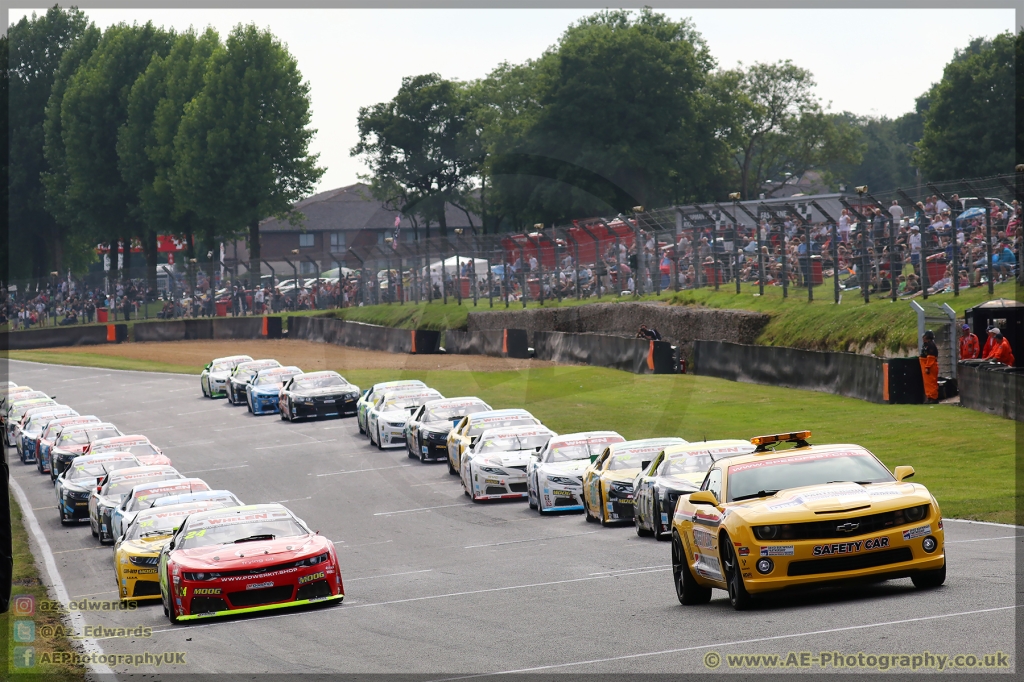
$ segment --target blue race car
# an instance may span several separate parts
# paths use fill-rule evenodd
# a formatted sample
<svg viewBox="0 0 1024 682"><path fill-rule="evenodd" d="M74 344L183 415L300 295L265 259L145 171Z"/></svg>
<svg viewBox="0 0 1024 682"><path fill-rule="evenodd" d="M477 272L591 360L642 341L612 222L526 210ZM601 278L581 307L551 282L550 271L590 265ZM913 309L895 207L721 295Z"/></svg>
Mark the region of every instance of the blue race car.
<svg viewBox="0 0 1024 682"><path fill-rule="evenodd" d="M297 375L303 374L302 370L295 366L264 368L253 376L246 385L246 401L250 412L257 415L278 413L280 392L285 382Z"/></svg>

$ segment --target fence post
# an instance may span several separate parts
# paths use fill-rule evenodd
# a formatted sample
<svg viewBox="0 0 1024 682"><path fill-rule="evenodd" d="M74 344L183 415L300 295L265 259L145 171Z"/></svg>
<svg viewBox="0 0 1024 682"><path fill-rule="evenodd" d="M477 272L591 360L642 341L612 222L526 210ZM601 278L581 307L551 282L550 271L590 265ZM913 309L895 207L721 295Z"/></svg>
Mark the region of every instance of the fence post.
<svg viewBox="0 0 1024 682"><path fill-rule="evenodd" d="M834 303L838 305L840 302L840 285L839 281L840 265L838 250L838 237L837 226L834 220L829 219L831 231L831 243L834 278Z"/></svg>
<svg viewBox="0 0 1024 682"><path fill-rule="evenodd" d="M988 292L990 296L994 294L994 279L993 256L992 234L991 213L990 205L986 203L985 208L986 240L986 251L988 287Z"/></svg>
<svg viewBox="0 0 1024 682"><path fill-rule="evenodd" d="M895 220L891 220L889 233L890 275L890 290L891 301L895 302L897 299L898 278L896 272L896 261L899 260L901 264L903 259L897 259L896 248L896 234L899 229L899 225L897 225ZM900 270L902 275L902 266Z"/></svg>
<svg viewBox="0 0 1024 682"><path fill-rule="evenodd" d="M806 265L805 276L807 280L806 284L808 291L808 302L813 302L813 274L812 247L810 223L808 220L805 225L805 232L806 242L805 251Z"/></svg>

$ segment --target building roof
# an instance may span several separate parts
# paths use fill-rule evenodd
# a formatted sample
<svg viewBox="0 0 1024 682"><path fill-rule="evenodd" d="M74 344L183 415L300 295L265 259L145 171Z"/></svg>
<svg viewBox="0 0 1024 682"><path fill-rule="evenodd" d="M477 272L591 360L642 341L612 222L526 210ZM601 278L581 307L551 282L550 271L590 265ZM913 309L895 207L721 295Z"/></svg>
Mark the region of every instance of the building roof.
<svg viewBox="0 0 1024 682"><path fill-rule="evenodd" d="M293 207L304 215L305 219L296 225L290 224L287 219L267 218L260 222L260 232L299 231L347 231L393 229L395 225L395 217L402 215L397 211L386 209L379 200L372 197L369 186L363 183L357 183L350 186L324 191L297 202ZM464 212L448 204L446 208L446 220L449 227L469 227L469 222ZM408 216L401 216L401 228L412 228L412 222ZM482 223L478 216L472 214L474 227Z"/></svg>

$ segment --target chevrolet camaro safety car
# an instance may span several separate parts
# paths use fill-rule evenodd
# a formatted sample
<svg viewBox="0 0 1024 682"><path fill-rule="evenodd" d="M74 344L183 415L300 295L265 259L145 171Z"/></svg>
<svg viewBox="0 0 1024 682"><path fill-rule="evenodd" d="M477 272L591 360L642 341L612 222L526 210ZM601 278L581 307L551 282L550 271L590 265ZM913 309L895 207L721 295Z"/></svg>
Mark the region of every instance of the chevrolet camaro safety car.
<svg viewBox="0 0 1024 682"><path fill-rule="evenodd" d="M222 496L214 499L154 507L141 511L116 542L114 548L115 571L119 596L122 602L133 600L160 599L160 591L157 568L160 551L172 536L175 529L191 514L220 508L237 506L231 498Z"/></svg>
<svg viewBox="0 0 1024 682"><path fill-rule="evenodd" d="M416 410L407 422L406 429L406 440L408 456L412 458L419 458L421 462L440 461L447 458L447 438L450 431L465 416L492 410L490 406L477 397L460 397L428 401Z"/></svg>
<svg viewBox="0 0 1024 682"><path fill-rule="evenodd" d="M300 368L292 366L261 369L246 385L246 400L249 412L257 415L278 413L279 409L279 401L281 389L288 380L295 376L303 373Z"/></svg>
<svg viewBox="0 0 1024 682"><path fill-rule="evenodd" d="M117 538L111 533L111 517L114 510L120 505L135 486L149 482L164 481L185 478L177 470L169 466L144 466L108 472L90 494L88 505L91 533L104 544Z"/></svg>
<svg viewBox="0 0 1024 682"><path fill-rule="evenodd" d="M908 576L918 588L934 588L944 583L946 567L941 513L937 502L924 486L907 482L914 468L900 465L892 474L872 453L858 445L809 445L810 431L751 438L757 449L753 454L721 458L711 466L698 492L679 498L672 522L672 573L678 600L685 605L706 603L715 588L727 591L733 607L740 610L750 607L753 595L784 589L817 586L854 579L878 581ZM796 443L793 448L773 452L768 446L787 441Z"/></svg>
<svg viewBox="0 0 1024 682"><path fill-rule="evenodd" d="M632 521L634 500L633 482L643 463L651 460L665 447L687 442L681 438L651 438L610 444L604 449L584 471L583 480L583 497L584 511L587 521L599 521L606 526L620 522Z"/></svg>
<svg viewBox="0 0 1024 682"><path fill-rule="evenodd" d="M263 369L281 367L280 363L273 359L263 359L242 362L235 366L228 378L226 386L226 393L229 404L240 405L245 403L246 397L246 386L250 379L259 371Z"/></svg>
<svg viewBox="0 0 1024 682"><path fill-rule="evenodd" d="M483 432L489 429L511 426L539 425L542 423L525 409L503 409L476 413L465 417L456 424L449 433L447 440L447 460L450 475L460 475L462 454L475 444Z"/></svg>
<svg viewBox="0 0 1024 682"><path fill-rule="evenodd" d="M592 457L601 453L607 445L625 441L624 437L613 431L594 431L559 435L551 439L545 449L530 459L527 469L528 497L530 508L536 509L541 513L558 511L583 510L582 487L583 472L590 463Z"/></svg>
<svg viewBox="0 0 1024 682"><path fill-rule="evenodd" d="M137 458L130 453L124 452L85 455L76 459L73 464L57 477L54 487L58 510L62 524L88 519L88 503L90 495L97 487L99 483L106 474L115 470L142 466Z"/></svg>
<svg viewBox="0 0 1024 682"><path fill-rule="evenodd" d="M118 451L130 452L138 458L143 465L171 465L170 459L164 455L161 449L152 443L145 435L131 434L97 440L90 445L89 453L98 453Z"/></svg>
<svg viewBox="0 0 1024 682"><path fill-rule="evenodd" d="M76 457L89 452L93 442L102 439L123 435L113 424L106 422L95 423L76 426L65 426L57 437L50 452L50 476L52 482Z"/></svg>
<svg viewBox="0 0 1024 682"><path fill-rule="evenodd" d="M667 539L671 530L671 519L678 497L696 491L699 487L712 463L722 457L753 453L755 446L747 440L716 440L671 446L664 449L639 473L634 481L634 522L638 536L649 536L653 534L658 540Z"/></svg>
<svg viewBox="0 0 1024 682"><path fill-rule="evenodd" d="M57 437L64 427L96 423L101 423L100 419L93 415L80 415L76 416L54 419L47 423L36 443L36 462L38 473L50 473L50 452Z"/></svg>
<svg viewBox="0 0 1024 682"><path fill-rule="evenodd" d="M200 376L201 387L204 397L214 398L227 395L227 384L232 370L240 363L253 361L251 357L246 355L240 355L214 359L213 361L205 366Z"/></svg>
<svg viewBox="0 0 1024 682"><path fill-rule="evenodd" d="M286 508L278 504L263 504L190 514L162 550L158 560L158 576L164 610L172 623L183 620L267 610L325 602L339 603L345 597L339 562L333 542L313 531Z"/></svg>
<svg viewBox="0 0 1024 682"><path fill-rule="evenodd" d="M166 496L177 495L210 490L209 484L198 478L184 478L165 481L144 483L134 487L119 506L115 508L111 514L111 537L118 538L122 533L124 528L134 519L138 512L153 506L154 501Z"/></svg>
<svg viewBox="0 0 1024 682"><path fill-rule="evenodd" d="M426 388L426 384L419 380L397 380L395 381L381 382L373 385L358 398L357 405L357 423L360 434L366 434L366 413L379 396L378 392L384 390L394 390L420 388Z"/></svg>
<svg viewBox="0 0 1024 682"><path fill-rule="evenodd" d="M367 412L367 429L371 444L376 444L379 449L401 447L406 444L405 435L406 425L410 415L426 402L444 398L440 392L429 388L381 392L376 402Z"/></svg>
<svg viewBox="0 0 1024 682"><path fill-rule="evenodd" d="M469 451L464 453L461 459L461 479L464 491L474 502L491 499L526 498L528 493L526 470L529 459L539 453L556 434L542 425L528 425L489 429L484 431Z"/></svg>
<svg viewBox="0 0 1024 682"><path fill-rule="evenodd" d="M17 442L17 447L21 461L26 464L35 463L39 439L48 423L56 419L80 415L72 408L59 406L33 414L21 429L21 435Z"/></svg>
<svg viewBox="0 0 1024 682"><path fill-rule="evenodd" d="M317 371L298 375L289 380L280 391L279 408L282 419L292 421L299 419L338 416L355 413L359 392L359 388L334 371Z"/></svg>

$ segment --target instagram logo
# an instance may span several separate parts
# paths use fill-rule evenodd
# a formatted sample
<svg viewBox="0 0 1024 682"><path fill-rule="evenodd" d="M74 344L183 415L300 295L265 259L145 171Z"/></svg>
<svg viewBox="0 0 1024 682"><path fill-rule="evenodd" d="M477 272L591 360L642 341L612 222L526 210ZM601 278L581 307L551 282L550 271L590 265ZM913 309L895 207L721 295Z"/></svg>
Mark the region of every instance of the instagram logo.
<svg viewBox="0 0 1024 682"><path fill-rule="evenodd" d="M35 600L33 595L17 595L12 598L12 611L14 616L24 617L33 615L35 610Z"/></svg>

